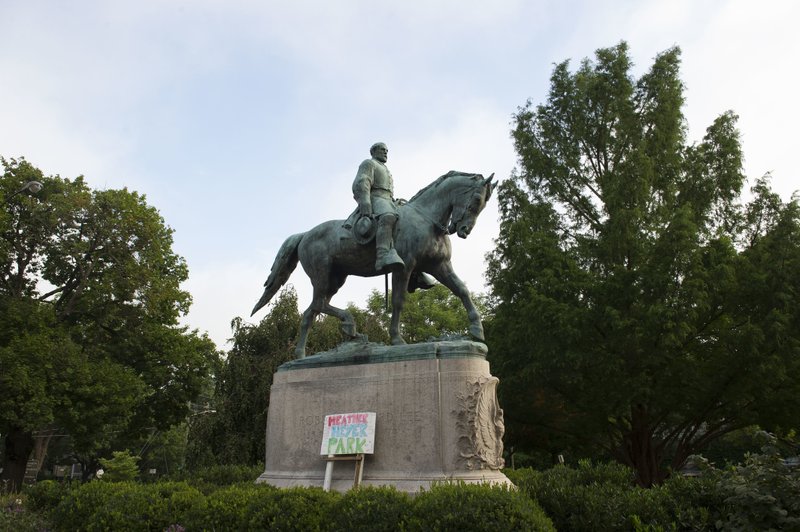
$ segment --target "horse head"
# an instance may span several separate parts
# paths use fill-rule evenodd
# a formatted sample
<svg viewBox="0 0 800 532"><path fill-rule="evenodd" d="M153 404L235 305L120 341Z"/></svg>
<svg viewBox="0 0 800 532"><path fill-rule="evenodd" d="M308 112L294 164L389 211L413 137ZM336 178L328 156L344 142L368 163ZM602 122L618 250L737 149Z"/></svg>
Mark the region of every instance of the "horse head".
<svg viewBox="0 0 800 532"><path fill-rule="evenodd" d="M472 231L479 215L482 211L490 198L496 184L492 182L495 173L486 178L478 174L471 176L468 186L466 191L458 196L459 201L453 202L453 209L448 230L449 234L456 234L461 238L466 238Z"/></svg>

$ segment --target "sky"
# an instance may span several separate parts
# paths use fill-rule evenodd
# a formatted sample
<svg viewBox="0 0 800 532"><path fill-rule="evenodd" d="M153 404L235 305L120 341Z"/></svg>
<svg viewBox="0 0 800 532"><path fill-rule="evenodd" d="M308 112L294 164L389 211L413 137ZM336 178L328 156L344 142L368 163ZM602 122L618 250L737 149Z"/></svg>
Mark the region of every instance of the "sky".
<svg viewBox="0 0 800 532"><path fill-rule="evenodd" d="M0 0L0 156L25 158L44 172L72 178L82 174L93 189L126 188L142 192L174 231L174 251L186 258L191 276L183 287L193 295L192 309L182 322L209 335L221 349L230 349L231 319L240 316L255 324L267 311L248 317L283 239L330 219L346 217L355 206L350 188L357 168L375 141L387 142L396 197L407 198L439 176L454 169L507 179L517 163L509 133L514 112L529 99L535 104L545 101L553 65L569 59L573 67L599 49L627 40L637 76L646 71L657 54L675 45L681 47L689 142L698 142L715 117L729 109L738 114L747 176L752 180L770 171L774 189L787 201L800 184L794 167L800 110L797 104L800 1L641 0L637 1L442 0L364 1L181 0L87 1ZM485 292L485 257L498 233L498 205L491 201L468 239L453 238L453 267L473 292ZM350 278L332 303L364 305L370 290L383 288L383 278ZM312 287L299 266L288 282L297 289L301 311L310 303Z"/></svg>

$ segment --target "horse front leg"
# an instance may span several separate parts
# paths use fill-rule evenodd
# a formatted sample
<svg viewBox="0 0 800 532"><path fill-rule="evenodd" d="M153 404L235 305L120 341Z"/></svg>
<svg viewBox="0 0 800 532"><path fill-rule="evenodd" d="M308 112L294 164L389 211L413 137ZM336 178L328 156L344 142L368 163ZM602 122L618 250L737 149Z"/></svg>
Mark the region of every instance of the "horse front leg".
<svg viewBox="0 0 800 532"><path fill-rule="evenodd" d="M323 305L322 312L326 314L336 316L341 322L341 332L351 340L362 337L364 336L357 333L355 321L352 315L347 310L332 306L327 301Z"/></svg>
<svg viewBox="0 0 800 532"><path fill-rule="evenodd" d="M402 345L406 343L400 332L400 317L404 304L411 270L408 266L403 270L392 273L392 314L389 332L392 345Z"/></svg>
<svg viewBox="0 0 800 532"><path fill-rule="evenodd" d="M432 272L435 278L461 300L466 310L470 324L469 328L469 332L472 337L483 342L485 337L480 315L471 299L469 291L464 283L455 273L450 262L446 261L439 266L436 271Z"/></svg>

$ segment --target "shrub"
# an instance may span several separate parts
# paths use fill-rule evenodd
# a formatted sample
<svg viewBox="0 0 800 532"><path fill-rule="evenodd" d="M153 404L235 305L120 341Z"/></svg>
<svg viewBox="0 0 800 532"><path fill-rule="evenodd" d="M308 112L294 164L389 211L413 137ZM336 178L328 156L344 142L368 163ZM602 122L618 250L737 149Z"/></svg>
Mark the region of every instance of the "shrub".
<svg viewBox="0 0 800 532"><path fill-rule="evenodd" d="M324 526L333 506L341 496L338 492L326 492L319 488L290 488L265 492L263 498L251 499L246 512L249 530L290 531L319 531Z"/></svg>
<svg viewBox="0 0 800 532"><path fill-rule="evenodd" d="M220 488L207 496L204 505L196 507L188 516L186 522L186 528L193 531L210 530L218 532L227 530L236 531L249 529L248 509L251 505L255 507L270 504L276 488L263 484L242 483Z"/></svg>
<svg viewBox="0 0 800 532"><path fill-rule="evenodd" d="M50 526L45 516L33 511L29 507L29 501L26 494L12 493L0 494L0 530L6 530L10 531L15 530L48 530Z"/></svg>
<svg viewBox="0 0 800 532"><path fill-rule="evenodd" d="M545 514L538 504L520 492L497 486L456 484L445 484L432 487L430 491L424 491L417 495L413 502L413 511L408 523L408 531L448 531L455 530L488 531L506 530L511 531L555 531L553 523Z"/></svg>
<svg viewBox="0 0 800 532"><path fill-rule="evenodd" d="M673 486L659 486L648 489L639 488L634 484L631 470L619 464L593 464L583 460L576 468L560 465L542 472L530 470L507 471L509 478L527 495L538 502L559 530L600 530L669 529L681 523L682 528L691 529L698 525L702 528L710 523L709 512L695 505L702 492L688 488L694 480L676 481Z"/></svg>
<svg viewBox="0 0 800 532"><path fill-rule="evenodd" d="M197 509L202 508L206 505L206 498L199 490L185 482L160 482L149 486L149 496L152 506L152 522L159 531L170 525L186 523L190 515L194 513Z"/></svg>
<svg viewBox="0 0 800 532"><path fill-rule="evenodd" d="M80 482L76 481L72 482L49 480L43 480L24 487L24 492L27 497L27 502L26 507L32 510L47 512L53 509L74 489L80 486Z"/></svg>
<svg viewBox="0 0 800 532"><path fill-rule="evenodd" d="M679 475L674 475L667 479L661 487L666 493L667 503L671 505L669 510L676 525L679 530L715 530L715 514L723 505L723 498L718 488L718 480L711 471L698 477L686 477Z"/></svg>
<svg viewBox="0 0 800 532"><path fill-rule="evenodd" d="M129 451L113 451L111 459L99 459L103 469L102 481L120 482L133 481L138 477L139 473L138 465L139 457L131 455Z"/></svg>
<svg viewBox="0 0 800 532"><path fill-rule="evenodd" d="M800 530L800 470L789 468L783 461L773 440L762 449L762 453L748 455L743 465L732 467L717 474L717 479L720 496L724 498L723 509L717 520L717 527L729 530Z"/></svg>
<svg viewBox="0 0 800 532"><path fill-rule="evenodd" d="M199 469L191 472L183 472L168 476L172 480L178 480L188 482L204 492L209 493L222 486L227 486L239 483L247 483L252 484L264 471L264 464L258 464L256 465L217 465Z"/></svg>
<svg viewBox="0 0 800 532"><path fill-rule="evenodd" d="M346 493L335 504L327 524L327 530L336 531L347 530L351 532L394 531L403 529L411 514L412 508L412 501L409 495L398 491L393 487L363 487Z"/></svg>
<svg viewBox="0 0 800 532"><path fill-rule="evenodd" d="M194 509L205 504L204 496L199 491L185 483L170 482L154 484L140 484L129 482L90 482L73 491L58 505L53 514L53 520L59 530L140 530L144 529L163 530L171 525L181 524Z"/></svg>
<svg viewBox="0 0 800 532"><path fill-rule="evenodd" d="M127 485L122 483L118 484L104 483L94 481L81 485L78 489L74 490L60 502L53 512L53 518L59 530L79 530L86 529L85 525L95 509L105 506L114 495L122 491Z"/></svg>

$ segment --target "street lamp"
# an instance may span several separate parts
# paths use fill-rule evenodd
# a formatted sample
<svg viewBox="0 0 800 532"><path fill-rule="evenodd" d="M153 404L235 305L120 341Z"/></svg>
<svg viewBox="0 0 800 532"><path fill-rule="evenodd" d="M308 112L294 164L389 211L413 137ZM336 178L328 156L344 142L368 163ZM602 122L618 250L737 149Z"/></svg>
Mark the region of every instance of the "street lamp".
<svg viewBox="0 0 800 532"><path fill-rule="evenodd" d="M9 203L11 199L17 195L26 191L29 191L34 194L39 192L43 188L43 184L38 181L29 181L21 188L6 198L5 202Z"/></svg>

